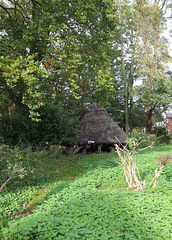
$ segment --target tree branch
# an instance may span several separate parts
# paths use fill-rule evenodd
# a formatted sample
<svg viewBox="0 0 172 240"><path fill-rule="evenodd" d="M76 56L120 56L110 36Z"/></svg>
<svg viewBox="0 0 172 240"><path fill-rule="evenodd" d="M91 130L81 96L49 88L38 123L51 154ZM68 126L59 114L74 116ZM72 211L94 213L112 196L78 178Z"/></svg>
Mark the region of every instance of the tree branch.
<svg viewBox="0 0 172 240"><path fill-rule="evenodd" d="M9 9L0 4L0 7L5 10L8 14L10 18L11 20L12 18L10 12L6 9Z"/></svg>
<svg viewBox="0 0 172 240"><path fill-rule="evenodd" d="M41 2L40 4L39 2L35 0L31 0L31 1L33 4L34 6L35 4L35 3L39 5L40 6L41 6Z"/></svg>
<svg viewBox="0 0 172 240"><path fill-rule="evenodd" d="M21 5L17 2L15 0L15 3L12 3L18 6L20 8L21 8L25 15L25 18L31 19L27 14L22 6L23 5ZM13 1L7 0L11 2ZM21 12L20 11L20 13L21 13Z"/></svg>
<svg viewBox="0 0 172 240"><path fill-rule="evenodd" d="M24 168L20 168L22 169L18 168L18 166L16 162L11 173L10 177L2 184L0 188L0 191L1 193L3 189L10 180L16 178L14 177L18 177L22 175L22 174L26 174L26 172Z"/></svg>
<svg viewBox="0 0 172 240"><path fill-rule="evenodd" d="M4 9L8 14L11 20L12 18L10 12L8 10L18 11L21 15L23 18L24 19L30 19L28 15L27 14L24 9L19 3L8 0L8 1L16 6L20 7L24 13L26 15L24 16L23 14L18 8L14 7L5 7L1 4L0 3L0 7Z"/></svg>
<svg viewBox="0 0 172 240"><path fill-rule="evenodd" d="M157 182L159 177L160 177L160 175L163 170L165 166L163 165L161 165L159 170L158 172L158 167L155 171L155 177L154 178L149 185L150 187L157 187L155 186L159 183ZM154 185L152 186L151 186L152 184ZM154 182L154 184L152 183Z"/></svg>

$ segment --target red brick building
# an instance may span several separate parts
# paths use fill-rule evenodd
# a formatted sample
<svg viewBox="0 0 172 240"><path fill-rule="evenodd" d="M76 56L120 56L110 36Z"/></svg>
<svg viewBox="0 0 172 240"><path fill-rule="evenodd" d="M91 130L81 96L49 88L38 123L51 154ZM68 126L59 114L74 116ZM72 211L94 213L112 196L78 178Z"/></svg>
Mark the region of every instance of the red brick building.
<svg viewBox="0 0 172 240"><path fill-rule="evenodd" d="M172 113L166 113L167 123L167 124L169 135L172 135Z"/></svg>

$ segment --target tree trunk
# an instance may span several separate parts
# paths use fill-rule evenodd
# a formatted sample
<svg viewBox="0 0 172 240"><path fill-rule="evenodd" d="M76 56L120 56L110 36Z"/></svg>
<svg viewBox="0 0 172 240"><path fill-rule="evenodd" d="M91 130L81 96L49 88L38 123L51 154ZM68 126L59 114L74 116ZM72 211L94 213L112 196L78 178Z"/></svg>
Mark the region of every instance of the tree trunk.
<svg viewBox="0 0 172 240"><path fill-rule="evenodd" d="M150 92L152 91L152 82L151 84L152 73L150 68L151 66L151 64L149 60L148 42L148 31L146 27L147 26L148 26L147 20L145 15L144 2L141 0L137 0L138 5L140 9L140 11L139 9L142 19L142 30L141 28L143 42L144 50L144 63L146 70L146 84L149 88ZM152 129L152 107L153 106L149 105L149 99L147 99L147 105L145 105L146 115L146 131L147 133L151 133Z"/></svg>
<svg viewBox="0 0 172 240"><path fill-rule="evenodd" d="M151 133L152 131L152 107L151 106L147 106L146 109L146 131L147 133Z"/></svg>
<svg viewBox="0 0 172 240"><path fill-rule="evenodd" d="M129 126L129 122L128 107L128 90L126 77L125 72L125 67L124 52L123 34L121 32L121 47L122 63L122 75L124 87L124 105L125 121L125 130L126 134L128 134Z"/></svg>
<svg viewBox="0 0 172 240"><path fill-rule="evenodd" d="M129 89L130 87L130 108L129 121L130 133L134 132L133 131L133 104L134 106L133 98L134 92L133 92L134 76L133 78L134 70L134 48L133 41L131 41L131 59L130 74L129 85L130 83Z"/></svg>

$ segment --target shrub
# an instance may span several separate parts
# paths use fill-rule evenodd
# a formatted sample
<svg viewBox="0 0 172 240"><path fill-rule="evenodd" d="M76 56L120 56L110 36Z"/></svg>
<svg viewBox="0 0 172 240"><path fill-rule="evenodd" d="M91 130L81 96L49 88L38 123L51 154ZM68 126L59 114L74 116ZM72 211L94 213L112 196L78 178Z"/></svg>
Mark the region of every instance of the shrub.
<svg viewBox="0 0 172 240"><path fill-rule="evenodd" d="M41 121L37 122L33 121L29 118L29 113L27 109L23 107L19 109L17 107L15 110L15 114L11 115L5 112L2 114L0 121L0 141L11 146L19 145L24 147L30 145L34 147L37 145L45 146L46 145L60 144L63 142L71 142L73 136L75 132L75 127L77 119L73 117L73 113L66 111L60 103L56 105L52 104L53 103L49 103L45 105L47 106L42 107L39 111Z"/></svg>
<svg viewBox="0 0 172 240"><path fill-rule="evenodd" d="M120 161L117 163L122 166L128 187L128 188L143 189L145 188L147 183L146 184L145 180L141 180L141 175L139 170L137 166L137 161L138 153L141 151L145 150L145 149L154 147L154 143L152 140L151 143L149 137L142 139L136 140L138 139L132 138L128 139L128 144L125 146L120 146L116 144L116 148ZM164 170L165 166L169 163L172 158L172 154L170 153L165 156L161 156L156 160L160 163L159 170L157 167L155 171L155 176L152 180L149 185L152 188L156 187L158 183L158 180L162 171ZM140 145L144 146L145 147L140 147ZM151 145L146 145L149 143Z"/></svg>
<svg viewBox="0 0 172 240"><path fill-rule="evenodd" d="M39 171L38 173L37 169L41 170L41 166L42 162L40 161L43 157L45 154L45 152L33 152L31 148L31 147L26 148L23 150L17 147L13 148L14 149L9 148L9 146L4 145L0 147L0 186L9 178L16 164L18 169L24 169L24 170L23 174L19 174L18 178L12 179L11 180L7 185L9 189L21 188L22 186L27 185L34 185L38 184L46 179L44 172Z"/></svg>
<svg viewBox="0 0 172 240"><path fill-rule="evenodd" d="M153 141L155 144L156 145L158 143L157 138L155 134L150 134L138 132L134 132L129 136L129 140L130 138L135 140L135 142L138 142L139 146L139 148L144 148L151 145Z"/></svg>
<svg viewBox="0 0 172 240"><path fill-rule="evenodd" d="M165 144L169 143L170 139L170 137L168 133L166 128L165 127L161 127L159 126L160 127L155 127L153 131L153 135L154 133L158 139L159 142L161 143L165 143Z"/></svg>
<svg viewBox="0 0 172 240"><path fill-rule="evenodd" d="M1 116L0 119L0 138L2 143L5 144L12 146L14 146L18 144L20 142L22 142L23 145L26 145L32 141L30 141L31 139L30 138L32 130L32 122L30 118L29 120L29 113L26 108L19 109L17 108L15 112L15 114L9 115L9 113L4 111Z"/></svg>
<svg viewBox="0 0 172 240"><path fill-rule="evenodd" d="M47 104L45 107L40 110L40 113L41 121L37 123L34 123L34 127L37 138L37 139L35 137L35 142L37 141L37 143L46 142L51 145L63 143L61 142L68 142L68 143L72 141L72 138L75 132L75 128L76 122L77 120L72 117L72 113L67 113L61 104L54 105L52 104Z"/></svg>

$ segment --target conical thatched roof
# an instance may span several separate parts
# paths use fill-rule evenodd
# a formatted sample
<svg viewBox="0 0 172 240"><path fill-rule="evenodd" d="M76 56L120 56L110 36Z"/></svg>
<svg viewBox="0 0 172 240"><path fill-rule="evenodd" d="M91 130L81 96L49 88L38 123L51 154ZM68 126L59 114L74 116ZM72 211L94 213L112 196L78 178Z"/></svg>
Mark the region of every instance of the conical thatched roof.
<svg viewBox="0 0 172 240"><path fill-rule="evenodd" d="M77 145L86 145L90 143L101 144L111 144L120 143L125 144L125 142L127 138L127 136L123 130L113 121L104 108L100 107L98 107L96 103L93 103L86 109L84 114L80 120L79 124L79 128L80 130L77 135Z"/></svg>

